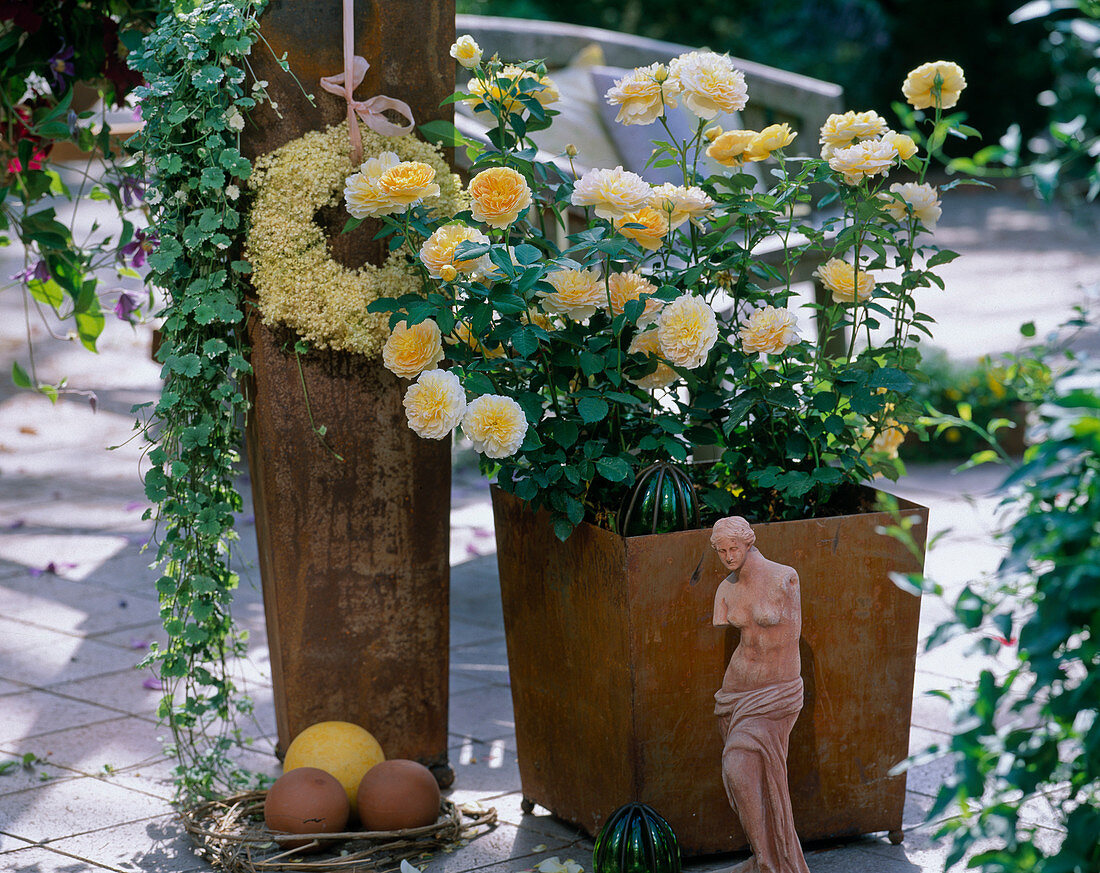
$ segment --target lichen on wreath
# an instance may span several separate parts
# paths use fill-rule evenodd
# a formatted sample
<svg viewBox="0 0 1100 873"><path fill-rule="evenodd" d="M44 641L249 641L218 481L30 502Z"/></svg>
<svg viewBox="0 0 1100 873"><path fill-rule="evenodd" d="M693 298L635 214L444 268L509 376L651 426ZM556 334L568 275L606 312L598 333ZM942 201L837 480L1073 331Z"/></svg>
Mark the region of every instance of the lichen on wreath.
<svg viewBox="0 0 1100 873"><path fill-rule="evenodd" d="M351 162L347 122L319 131L312 131L257 160L249 185L255 195L245 255L253 269L251 280L264 324L288 326L315 348L328 348L378 357L389 333L386 315L367 312L368 304L382 297L399 297L420 291L422 280L402 249L393 250L381 266L366 264L352 269L334 260L324 230L315 218L320 210L343 203L345 179L357 169ZM381 160L418 162L431 168L440 193L429 205L433 216L451 216L464 207L461 181L451 170L438 148L409 134L389 138L366 129L363 133L364 165Z"/></svg>

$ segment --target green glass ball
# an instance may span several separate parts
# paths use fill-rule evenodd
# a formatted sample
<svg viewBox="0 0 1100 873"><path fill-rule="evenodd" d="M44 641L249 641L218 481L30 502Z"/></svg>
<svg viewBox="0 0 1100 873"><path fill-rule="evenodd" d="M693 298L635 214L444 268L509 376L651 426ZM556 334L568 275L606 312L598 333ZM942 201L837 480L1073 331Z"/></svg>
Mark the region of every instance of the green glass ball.
<svg viewBox="0 0 1100 873"><path fill-rule="evenodd" d="M667 821L651 807L644 803L632 802L619 807L609 818L597 835L593 856L593 873L681 873L681 861L677 838Z"/></svg>

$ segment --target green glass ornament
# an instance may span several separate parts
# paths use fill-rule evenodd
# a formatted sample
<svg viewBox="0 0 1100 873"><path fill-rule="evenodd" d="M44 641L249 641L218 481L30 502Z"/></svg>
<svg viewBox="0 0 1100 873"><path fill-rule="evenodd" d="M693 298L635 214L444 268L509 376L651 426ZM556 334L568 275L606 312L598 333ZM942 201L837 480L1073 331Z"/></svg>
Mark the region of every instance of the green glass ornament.
<svg viewBox="0 0 1100 873"><path fill-rule="evenodd" d="M597 835L593 856L593 873L681 873L681 861L677 838L667 821L651 807L644 803L632 802L620 807L613 813Z"/></svg>
<svg viewBox="0 0 1100 873"><path fill-rule="evenodd" d="M638 476L620 511L619 518L619 530L623 536L636 536L692 529L699 527L698 503L695 490L689 477L681 468L666 462L659 462L643 470Z"/></svg>

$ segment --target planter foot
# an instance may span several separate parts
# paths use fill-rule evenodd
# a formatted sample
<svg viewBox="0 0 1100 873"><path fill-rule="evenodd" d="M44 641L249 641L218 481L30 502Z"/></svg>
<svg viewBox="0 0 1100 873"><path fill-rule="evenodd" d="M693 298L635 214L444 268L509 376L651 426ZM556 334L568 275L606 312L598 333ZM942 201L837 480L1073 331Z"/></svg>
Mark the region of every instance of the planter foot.
<svg viewBox="0 0 1100 873"><path fill-rule="evenodd" d="M429 766L429 770L435 778L437 783L442 790L449 788L454 784L455 778L455 773L453 769L445 759L444 761L433 763Z"/></svg>
<svg viewBox="0 0 1100 873"><path fill-rule="evenodd" d="M904 836L903 830L899 829L889 831L887 835L890 843L894 845L898 845L902 843Z"/></svg>
<svg viewBox="0 0 1100 873"><path fill-rule="evenodd" d="M536 802L526 797L521 798L521 809L524 814L531 814L534 810Z"/></svg>

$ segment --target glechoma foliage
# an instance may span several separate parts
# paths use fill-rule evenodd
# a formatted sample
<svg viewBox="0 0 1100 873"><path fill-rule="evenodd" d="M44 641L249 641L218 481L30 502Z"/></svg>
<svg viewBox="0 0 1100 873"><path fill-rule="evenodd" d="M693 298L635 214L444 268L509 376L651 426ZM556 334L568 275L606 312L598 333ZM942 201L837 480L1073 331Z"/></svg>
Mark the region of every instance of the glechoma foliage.
<svg viewBox="0 0 1100 873"><path fill-rule="evenodd" d="M429 218L430 181L411 163L374 155L348 180L347 201L354 217L380 219L392 249L402 249L424 278L424 293L374 302L370 310L391 313L386 366L414 382L405 398L411 427L428 438L447 438L457 425L471 438L500 487L551 511L560 538L585 519L615 529L615 513L639 470L658 460L685 463L709 511L777 520L826 513L850 502L852 486L881 474L897 478L896 446L921 408L909 396L922 338L933 320L921 310L922 297L944 287L935 269L957 256L931 242L942 194L924 180L947 135L972 136L959 113L945 116L965 85L962 70L948 61L925 64L910 73L904 88L927 135L895 133L875 111L833 115L820 132L796 132L779 123L762 131L724 130L712 119L743 108L748 97L743 77L726 56L700 51L635 70L606 94L623 123L654 126L652 168L675 171L676 181L654 186L622 168L575 171L575 147L555 161L542 160L531 137L552 124L557 90L539 61L506 65L461 39L452 52L474 76L457 96L488 122L487 144L470 143L448 124L425 125L425 133L465 149L471 164L470 208L448 219ZM815 273L832 298L795 307L794 282L804 258L820 265ZM679 102L697 118L687 138L677 138L665 113ZM786 150L796 136L819 136L822 157L791 157ZM755 253L763 243L782 240L782 258L770 263ZM812 221L813 205L827 211L825 221ZM433 374L442 365L454 379Z"/></svg>

